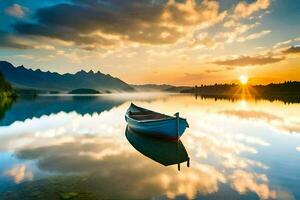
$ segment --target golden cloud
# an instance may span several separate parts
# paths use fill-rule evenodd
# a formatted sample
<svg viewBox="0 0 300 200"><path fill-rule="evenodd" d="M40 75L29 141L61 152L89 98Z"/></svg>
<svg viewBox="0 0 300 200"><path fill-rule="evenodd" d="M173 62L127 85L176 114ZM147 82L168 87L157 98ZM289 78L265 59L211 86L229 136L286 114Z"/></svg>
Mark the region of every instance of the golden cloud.
<svg viewBox="0 0 300 200"><path fill-rule="evenodd" d="M266 35L271 33L271 31L269 30L263 30L263 31L256 33L251 34L247 36L241 37L236 40L239 42L245 42L245 41L257 39L262 37Z"/></svg>
<svg viewBox="0 0 300 200"><path fill-rule="evenodd" d="M259 55L257 56L242 56L235 58L231 58L224 60L219 60L212 63L215 64L220 65L237 66L248 66L265 65L279 62L285 59L285 57L281 57L263 56Z"/></svg>
<svg viewBox="0 0 300 200"><path fill-rule="evenodd" d="M270 6L271 2L270 0L257 0L254 2L249 4L244 1L238 3L234 10L235 13L237 17L239 17L243 18L247 17L260 10L265 10Z"/></svg>
<svg viewBox="0 0 300 200"><path fill-rule="evenodd" d="M195 0L188 0L184 2L179 2L171 0L165 3L153 4L150 5L148 1L122 1L121 3L117 0L111 1L109 5L102 2L86 1L81 1L73 0L73 4L60 4L49 7L41 8L35 13L35 17L38 19L38 23L24 22L19 22L14 25L15 30L20 34L25 35L41 36L58 39L65 41L71 42L85 49L90 50L102 47L120 45L120 43L125 41L156 45L172 44L185 36L192 28L202 26L208 27L224 18L226 12L220 13L219 8L219 3L216 1L203 0L199 5ZM68 19L76 19L71 21ZM52 20L59 18L59 20Z"/></svg>

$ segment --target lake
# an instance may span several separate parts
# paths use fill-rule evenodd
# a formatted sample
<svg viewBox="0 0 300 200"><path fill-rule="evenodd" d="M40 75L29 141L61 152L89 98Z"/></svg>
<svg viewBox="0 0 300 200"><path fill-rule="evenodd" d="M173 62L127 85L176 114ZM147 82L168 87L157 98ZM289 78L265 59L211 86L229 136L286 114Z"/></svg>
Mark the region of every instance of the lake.
<svg viewBox="0 0 300 200"><path fill-rule="evenodd" d="M35 98L20 98L2 111L0 123L0 199L246 199L300 199L300 104L265 100L232 100L196 97L192 95L183 95L156 93L143 93L139 94L116 94L85 96L39 96ZM123 115L131 103L171 115L180 111L180 116L186 118L190 126L181 138L180 151L185 150L190 160L189 168L186 161L180 164L180 172L177 164L166 166L173 155L176 159L178 151L174 145L163 142L154 142L149 138L132 141L126 133L126 123Z"/></svg>

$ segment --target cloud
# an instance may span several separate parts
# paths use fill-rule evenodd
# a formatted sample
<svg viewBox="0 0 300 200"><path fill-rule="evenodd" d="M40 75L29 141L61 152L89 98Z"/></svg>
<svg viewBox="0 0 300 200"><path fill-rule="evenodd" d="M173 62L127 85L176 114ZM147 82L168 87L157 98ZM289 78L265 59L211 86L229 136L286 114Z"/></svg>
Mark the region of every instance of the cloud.
<svg viewBox="0 0 300 200"><path fill-rule="evenodd" d="M231 20L226 21L223 25L224 27L228 28L233 27L237 25L237 22L236 21L231 19Z"/></svg>
<svg viewBox="0 0 300 200"><path fill-rule="evenodd" d="M226 43L233 43L237 39L239 35L243 34L257 26L260 23L246 24L242 24L235 22L235 24L232 24L229 30L230 31L226 31L218 33L215 37L216 39L220 39L222 40L224 39ZM252 35L251 37L253 37Z"/></svg>
<svg viewBox="0 0 300 200"><path fill-rule="evenodd" d="M32 55L26 54L22 54L15 56L23 59L29 59L30 60L36 58Z"/></svg>
<svg viewBox="0 0 300 200"><path fill-rule="evenodd" d="M5 12L9 15L17 18L22 18L26 16L26 11L27 9L18 4L13 4L13 5L7 8L6 8Z"/></svg>
<svg viewBox="0 0 300 200"><path fill-rule="evenodd" d="M140 1L136 0L132 1L123 1L119 0L105 1L84 0L84 1L73 0L73 3L63 3L48 7L41 8L34 14L34 18L37 22L36 23L28 22L19 22L13 25L15 29L19 34L29 35L44 36L73 42L77 45L81 45L85 48L92 49L102 46L112 46L117 45L122 41L129 41L153 45L170 44L174 43L187 34L190 27L202 25L210 25L216 23L224 13L219 13L219 5L217 1L211 1L205 0L198 5L195 0L190 0L180 3L174 0L170 0L166 3L158 3L154 4L149 0Z"/></svg>
<svg viewBox="0 0 300 200"><path fill-rule="evenodd" d="M33 46L26 44L20 39L19 38L8 33L4 31L0 30L0 47L12 48L21 49L28 49L33 48Z"/></svg>
<svg viewBox="0 0 300 200"><path fill-rule="evenodd" d="M285 41L276 43L273 47L274 49L278 49L276 48L281 47L288 44L292 42L294 40L287 40Z"/></svg>
<svg viewBox="0 0 300 200"><path fill-rule="evenodd" d="M269 30L263 30L263 31L256 33L251 34L247 36L241 37L236 40L239 42L245 42L245 41L257 39L262 37L272 32Z"/></svg>
<svg viewBox="0 0 300 200"><path fill-rule="evenodd" d="M234 14L235 13L237 17L242 18L248 17L254 13L260 10L265 10L270 6L271 2L270 0L257 0L254 2L249 4L244 1L238 3L234 10Z"/></svg>
<svg viewBox="0 0 300 200"><path fill-rule="evenodd" d="M280 58L269 56L256 56L250 57L252 56L241 56L241 57L230 59L225 60L221 60L213 62L213 63L218 65L237 66L250 66L263 65L280 62L281 61L285 59L284 57L278 57Z"/></svg>
<svg viewBox="0 0 300 200"><path fill-rule="evenodd" d="M162 15L162 19L165 20L171 24L175 26L180 25L184 26L189 25L198 25L202 23L205 23L219 19L220 16L224 18L224 13L220 14L218 13L219 7L219 5L217 1L211 1L205 0L198 6L196 1L194 0L188 0L184 3L178 3L174 0L169 0Z"/></svg>
<svg viewBox="0 0 300 200"><path fill-rule="evenodd" d="M296 54L300 53L300 46L294 46L292 47L291 47L283 51L284 54Z"/></svg>
<svg viewBox="0 0 300 200"><path fill-rule="evenodd" d="M207 76L206 75L205 73L185 73L183 77L182 76L182 81L192 80L203 79Z"/></svg>
<svg viewBox="0 0 300 200"><path fill-rule="evenodd" d="M212 37L211 39L208 35L208 33L201 33L197 35L197 37L192 38L189 42L189 46L194 48L198 48L205 47L211 48L215 47L216 43L216 42Z"/></svg>

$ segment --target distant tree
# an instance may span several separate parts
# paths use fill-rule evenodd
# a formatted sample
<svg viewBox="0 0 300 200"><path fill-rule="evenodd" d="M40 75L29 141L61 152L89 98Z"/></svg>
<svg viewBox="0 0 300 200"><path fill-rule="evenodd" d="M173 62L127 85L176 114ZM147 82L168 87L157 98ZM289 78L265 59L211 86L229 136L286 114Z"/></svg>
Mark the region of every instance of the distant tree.
<svg viewBox="0 0 300 200"><path fill-rule="evenodd" d="M0 70L0 91L4 91L4 92L8 91L12 91L12 87L11 87L10 83L9 83L5 80L4 76Z"/></svg>
<svg viewBox="0 0 300 200"><path fill-rule="evenodd" d="M5 113L11 106L16 97L16 95L13 91L11 86L10 83L5 80L4 76L0 70L0 120L4 117Z"/></svg>
<svg viewBox="0 0 300 200"><path fill-rule="evenodd" d="M5 98L10 97L14 98L17 97L10 83L5 80L4 76L0 70L0 99L2 103L4 97Z"/></svg>

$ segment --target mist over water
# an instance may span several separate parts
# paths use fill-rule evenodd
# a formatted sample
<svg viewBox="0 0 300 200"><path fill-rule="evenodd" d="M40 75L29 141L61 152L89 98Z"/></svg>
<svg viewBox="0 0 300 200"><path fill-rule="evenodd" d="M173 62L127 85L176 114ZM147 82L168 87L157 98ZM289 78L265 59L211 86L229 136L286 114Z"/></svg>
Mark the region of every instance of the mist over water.
<svg viewBox="0 0 300 200"><path fill-rule="evenodd" d="M158 94L148 94L81 96L42 96L31 99L19 99L6 109L0 123L0 199L41 199L45 198L60 199L66 197L74 198L105 199L147 199L151 198L174 199L300 199L300 173L300 104L277 101L237 99L201 98L190 95ZM138 144L132 142L126 133L125 112L132 101L137 105L170 115L180 111L180 116L186 118L190 126L181 138L182 146L190 159L190 168L183 162L179 172L176 165L165 166L159 162L167 163L163 158L155 159L153 150L136 148ZM174 148L167 145L156 146L157 150L163 153L169 150L170 155L174 153ZM141 140L151 146L152 141Z"/></svg>

